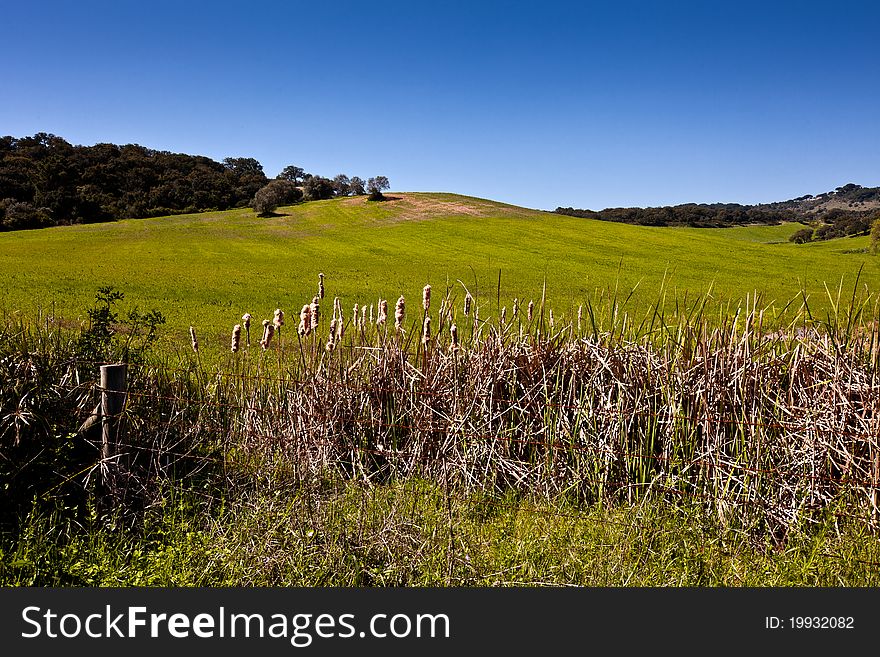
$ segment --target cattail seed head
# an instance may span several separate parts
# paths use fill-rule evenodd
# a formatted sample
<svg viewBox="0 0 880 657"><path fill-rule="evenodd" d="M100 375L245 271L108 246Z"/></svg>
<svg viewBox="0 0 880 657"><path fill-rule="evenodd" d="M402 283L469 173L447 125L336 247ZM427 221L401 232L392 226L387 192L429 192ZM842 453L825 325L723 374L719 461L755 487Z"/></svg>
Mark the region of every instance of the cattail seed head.
<svg viewBox="0 0 880 657"><path fill-rule="evenodd" d="M353 321L356 327L357 327L359 321L360 313L360 308L359 304L355 303L353 307Z"/></svg>
<svg viewBox="0 0 880 657"><path fill-rule="evenodd" d="M250 345L250 331L251 313L246 313L242 316L243 324L244 328L246 332L247 342L248 348Z"/></svg>
<svg viewBox="0 0 880 657"><path fill-rule="evenodd" d="M320 306L316 298L310 305L310 312L311 330L317 330L319 322L320 314Z"/></svg>
<svg viewBox="0 0 880 657"><path fill-rule="evenodd" d="M453 350L457 349L459 345L458 337L458 333L457 326L453 323L450 328L450 332L452 341L452 346L451 344Z"/></svg>
<svg viewBox="0 0 880 657"><path fill-rule="evenodd" d="M329 331L330 339L333 340L337 331L338 321L335 317L330 321Z"/></svg>
<svg viewBox="0 0 880 657"><path fill-rule="evenodd" d="M236 324L233 329L232 333L231 348L232 353L238 352L240 344L241 326L240 324Z"/></svg>
<svg viewBox="0 0 880 657"><path fill-rule="evenodd" d="M397 301L395 311L395 329L400 330L402 326L405 314L405 299L402 294Z"/></svg>
<svg viewBox="0 0 880 657"><path fill-rule="evenodd" d="M473 299L469 291L466 295L464 302L464 311L465 317L469 315Z"/></svg>
<svg viewBox="0 0 880 657"><path fill-rule="evenodd" d="M284 322L284 312L280 309L276 309L274 312L273 324L276 329L280 329Z"/></svg>
<svg viewBox="0 0 880 657"><path fill-rule="evenodd" d="M387 300L380 300L379 301L376 325L383 324L387 321L387 317L388 307ZM373 308L371 304L370 310L371 314L371 324L372 322L372 312Z"/></svg>
<svg viewBox="0 0 880 657"><path fill-rule="evenodd" d="M196 337L196 333L194 327L190 325L189 332L190 330L191 342L192 348L195 353L198 353L199 349L199 345Z"/></svg>
<svg viewBox="0 0 880 657"><path fill-rule="evenodd" d="M430 341L431 335L431 320L430 316L426 316L424 322L422 339L424 344L426 344Z"/></svg>
<svg viewBox="0 0 880 657"><path fill-rule="evenodd" d="M430 309L431 295L431 287L428 283L423 289L423 308L426 312Z"/></svg>
<svg viewBox="0 0 880 657"><path fill-rule="evenodd" d="M318 298L323 299L325 295L324 282L324 274L319 272L319 274Z"/></svg>
<svg viewBox="0 0 880 657"><path fill-rule="evenodd" d="M577 318L577 322L578 332L582 331L581 330L582 316L583 306L579 305L578 309Z"/></svg>
<svg viewBox="0 0 880 657"><path fill-rule="evenodd" d="M263 320L263 324L264 332L260 344L263 350L268 349L273 335L274 335L275 328L273 324L268 320Z"/></svg>
<svg viewBox="0 0 880 657"><path fill-rule="evenodd" d="M534 306L534 302L530 300L528 307L527 317L529 322L531 322L533 318Z"/></svg>
<svg viewBox="0 0 880 657"><path fill-rule="evenodd" d="M302 336L308 335L311 330L311 309L310 305L304 305L301 310L300 317L300 323L298 329L298 333Z"/></svg>

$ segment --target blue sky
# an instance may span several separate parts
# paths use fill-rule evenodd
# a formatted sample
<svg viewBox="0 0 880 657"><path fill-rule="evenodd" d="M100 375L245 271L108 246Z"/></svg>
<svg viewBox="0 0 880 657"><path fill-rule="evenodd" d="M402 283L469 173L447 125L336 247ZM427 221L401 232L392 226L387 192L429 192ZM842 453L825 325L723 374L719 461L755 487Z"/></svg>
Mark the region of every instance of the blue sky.
<svg viewBox="0 0 880 657"><path fill-rule="evenodd" d="M95 2L1 1L3 66L0 70L0 133L20 136L49 131L75 144L138 143L155 149L222 157L255 156L271 178L289 163L321 175L388 175L394 190L459 192L537 208L665 205L686 202L766 202L826 191L848 182L880 186L880 4L872 3L634 1L594 2L311 2Z"/></svg>

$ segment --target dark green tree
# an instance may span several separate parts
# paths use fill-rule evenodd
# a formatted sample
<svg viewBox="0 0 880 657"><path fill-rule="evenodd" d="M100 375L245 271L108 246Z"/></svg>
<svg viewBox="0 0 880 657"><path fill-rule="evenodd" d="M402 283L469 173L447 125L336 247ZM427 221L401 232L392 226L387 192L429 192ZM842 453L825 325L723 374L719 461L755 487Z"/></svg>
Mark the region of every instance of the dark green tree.
<svg viewBox="0 0 880 657"><path fill-rule="evenodd" d="M812 241L814 232L812 228L806 228L799 230L790 236L789 241L797 244L801 244L806 243Z"/></svg>
<svg viewBox="0 0 880 657"><path fill-rule="evenodd" d="M874 214L874 218L870 230L870 235L871 241L870 243L871 253L876 254L880 248L880 213Z"/></svg>
<svg viewBox="0 0 880 657"><path fill-rule="evenodd" d="M366 193L365 183L360 177L355 176L350 179L350 194L355 195L362 195Z"/></svg>
<svg viewBox="0 0 880 657"><path fill-rule="evenodd" d="M369 179L367 182L367 190L369 193L369 200L376 201L380 201L385 199L385 198L381 191L389 189L390 185L387 177L383 176L377 176Z"/></svg>
<svg viewBox="0 0 880 657"><path fill-rule="evenodd" d="M311 176L305 180L303 186L304 198L309 201L320 200L332 198L334 191L334 186L332 181L326 178L319 176Z"/></svg>
<svg viewBox="0 0 880 657"><path fill-rule="evenodd" d="M302 192L292 181L275 179L271 181L259 190L255 194L252 206L259 216L270 216L279 206L294 203L302 198Z"/></svg>
<svg viewBox="0 0 880 657"><path fill-rule="evenodd" d="M302 181L305 174L304 169L293 165L289 165L283 169L281 173L276 177L279 179L291 181L297 184Z"/></svg>
<svg viewBox="0 0 880 657"><path fill-rule="evenodd" d="M351 189L351 182L348 176L344 174L339 174L333 179L334 193L338 196L349 196Z"/></svg>

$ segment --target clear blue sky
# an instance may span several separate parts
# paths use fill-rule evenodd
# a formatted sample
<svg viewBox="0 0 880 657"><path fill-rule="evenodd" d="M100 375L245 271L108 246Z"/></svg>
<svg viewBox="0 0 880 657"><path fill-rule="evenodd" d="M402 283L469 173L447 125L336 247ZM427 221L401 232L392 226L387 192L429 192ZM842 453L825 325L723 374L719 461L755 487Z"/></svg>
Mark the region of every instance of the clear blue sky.
<svg viewBox="0 0 880 657"><path fill-rule="evenodd" d="M289 163L318 174L388 175L395 190L459 192L538 208L664 205L685 202L764 202L823 192L845 183L880 186L880 4L873 2L631 1L587 2L376 2L78 1L0 1L2 67L0 71L0 134L22 136L48 131L76 144L135 143L161 150L222 157L255 156L271 178Z"/></svg>

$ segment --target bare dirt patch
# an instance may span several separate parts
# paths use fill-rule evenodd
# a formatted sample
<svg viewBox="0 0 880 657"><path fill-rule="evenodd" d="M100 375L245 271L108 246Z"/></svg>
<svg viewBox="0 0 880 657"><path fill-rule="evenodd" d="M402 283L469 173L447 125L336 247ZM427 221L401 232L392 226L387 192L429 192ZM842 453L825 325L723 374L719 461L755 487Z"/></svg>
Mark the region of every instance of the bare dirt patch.
<svg viewBox="0 0 880 657"><path fill-rule="evenodd" d="M426 220L440 216L472 216L479 217L504 215L521 216L530 213L526 209L513 206L507 208L491 202L472 199L458 201L452 200L444 200L433 197L413 194L397 194L393 196L388 196L386 201L381 202L383 207L395 208L397 214L388 220L391 223L403 221L417 221ZM362 197L355 197L341 202L347 205L351 205L368 202Z"/></svg>

